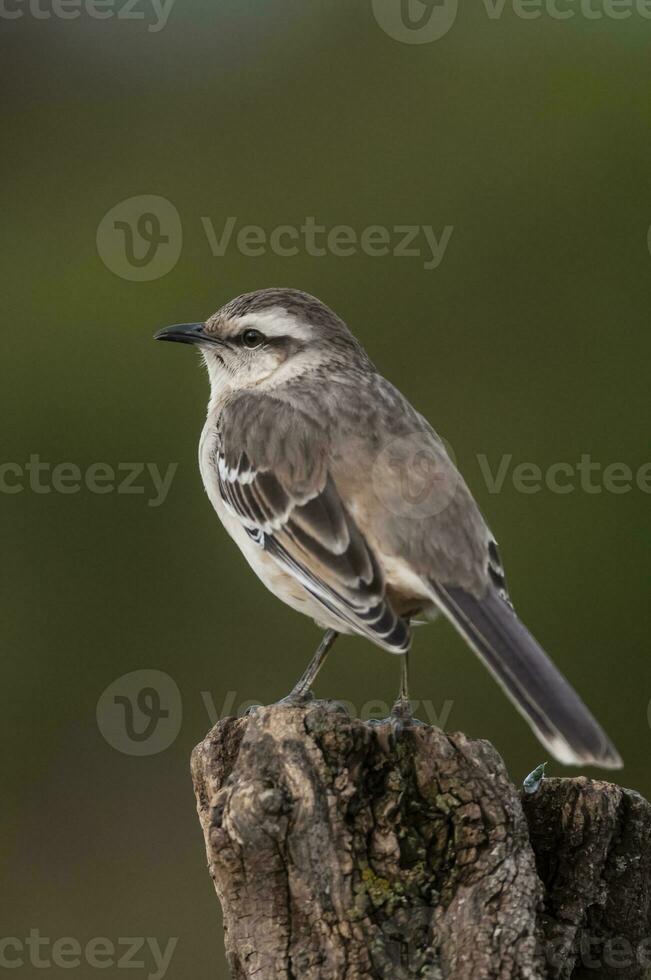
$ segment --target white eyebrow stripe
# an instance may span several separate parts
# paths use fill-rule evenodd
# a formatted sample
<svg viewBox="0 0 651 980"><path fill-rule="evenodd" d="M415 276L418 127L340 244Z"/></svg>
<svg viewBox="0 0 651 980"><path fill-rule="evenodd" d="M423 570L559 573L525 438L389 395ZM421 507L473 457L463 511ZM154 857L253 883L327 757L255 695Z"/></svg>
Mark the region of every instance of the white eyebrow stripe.
<svg viewBox="0 0 651 980"><path fill-rule="evenodd" d="M263 311L245 314L237 319L238 326L242 329L250 328L257 329L270 338L284 336L288 336L301 340L308 340L313 334L313 329L311 325L292 316L282 307L273 307Z"/></svg>

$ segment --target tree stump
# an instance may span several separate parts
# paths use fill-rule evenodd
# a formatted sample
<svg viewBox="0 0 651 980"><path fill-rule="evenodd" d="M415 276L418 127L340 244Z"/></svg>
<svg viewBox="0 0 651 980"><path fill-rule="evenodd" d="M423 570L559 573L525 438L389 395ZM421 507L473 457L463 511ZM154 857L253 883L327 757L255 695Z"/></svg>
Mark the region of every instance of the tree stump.
<svg viewBox="0 0 651 980"><path fill-rule="evenodd" d="M592 977L642 980L650 969L651 806L636 793L589 779L546 779L534 795L523 797L510 781L501 759L491 744L417 723L398 732L390 722L361 722L332 702L314 701L300 707L280 705L255 709L248 717L222 719L193 753L193 778L210 871L223 909L228 963L234 980L364 980L378 977L393 980L538 980Z"/></svg>

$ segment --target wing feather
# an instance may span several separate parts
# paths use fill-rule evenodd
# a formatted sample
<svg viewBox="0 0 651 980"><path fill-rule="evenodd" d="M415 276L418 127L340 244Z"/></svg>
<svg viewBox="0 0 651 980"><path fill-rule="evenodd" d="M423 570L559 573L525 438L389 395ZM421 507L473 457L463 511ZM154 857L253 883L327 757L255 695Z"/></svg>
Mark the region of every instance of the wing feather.
<svg viewBox="0 0 651 980"><path fill-rule="evenodd" d="M349 627L393 652L404 652L409 646L411 637L408 623L396 614L386 596L383 575L370 546L348 512L325 463L322 433L315 424L286 405L266 406L265 399L258 396L255 434L242 419L250 419L246 398L240 398L226 408L220 417L218 446L215 460L220 494L229 512L240 520L251 538L299 582L317 601ZM266 441L260 440L260 430L267 422L275 428ZM287 412L293 413L293 420L288 420Z"/></svg>

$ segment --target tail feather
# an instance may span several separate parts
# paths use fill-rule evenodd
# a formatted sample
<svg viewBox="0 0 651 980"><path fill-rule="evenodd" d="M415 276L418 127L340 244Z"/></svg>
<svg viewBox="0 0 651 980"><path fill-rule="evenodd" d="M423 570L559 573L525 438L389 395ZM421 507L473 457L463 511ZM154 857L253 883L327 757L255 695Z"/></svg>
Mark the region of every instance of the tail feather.
<svg viewBox="0 0 651 980"><path fill-rule="evenodd" d="M573 689L547 656L539 644L517 617L512 608L492 587L484 598L478 599L461 588L433 584L436 600L441 609L480 657L524 716L540 740L560 762L572 765L592 765L611 769L620 768L623 764L617 750Z"/></svg>

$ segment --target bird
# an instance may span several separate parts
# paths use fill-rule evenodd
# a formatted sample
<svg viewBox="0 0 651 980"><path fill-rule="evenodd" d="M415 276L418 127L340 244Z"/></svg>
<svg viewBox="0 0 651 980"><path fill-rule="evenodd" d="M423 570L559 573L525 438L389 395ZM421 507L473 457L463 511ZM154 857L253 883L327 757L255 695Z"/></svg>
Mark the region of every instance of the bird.
<svg viewBox="0 0 651 980"><path fill-rule="evenodd" d="M295 705L313 696L310 689L338 634L358 635L401 658L400 687L392 715L408 725L411 715L408 681L408 656L415 624L441 615L451 623L492 674L550 753L562 764L620 768L623 761L608 736L517 615L509 593L498 546L469 489L438 434L398 389L382 376L345 322L318 298L295 288L273 287L248 292L229 301L205 321L172 325L156 332L155 339L198 347L209 376L210 398L199 446L199 465L205 490L220 520L264 586L290 607L309 616L325 631L317 652L284 702Z"/></svg>

